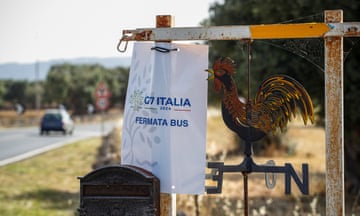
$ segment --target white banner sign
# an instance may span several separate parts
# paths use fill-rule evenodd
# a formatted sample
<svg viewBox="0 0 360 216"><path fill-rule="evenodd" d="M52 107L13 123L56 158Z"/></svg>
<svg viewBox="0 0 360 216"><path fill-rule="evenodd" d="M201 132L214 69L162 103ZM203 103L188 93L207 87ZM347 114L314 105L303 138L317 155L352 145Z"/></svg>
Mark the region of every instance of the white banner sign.
<svg viewBox="0 0 360 216"><path fill-rule="evenodd" d="M206 123L207 101L207 74L205 70L208 66L208 45L196 45L165 43L147 43L141 42L134 44L125 108L122 136L122 145L121 154L122 164L129 164L141 167L151 172L160 179L161 192L167 193L200 194L204 192L204 188L206 160ZM154 46L162 48L154 51ZM166 49L171 50L165 53Z"/></svg>

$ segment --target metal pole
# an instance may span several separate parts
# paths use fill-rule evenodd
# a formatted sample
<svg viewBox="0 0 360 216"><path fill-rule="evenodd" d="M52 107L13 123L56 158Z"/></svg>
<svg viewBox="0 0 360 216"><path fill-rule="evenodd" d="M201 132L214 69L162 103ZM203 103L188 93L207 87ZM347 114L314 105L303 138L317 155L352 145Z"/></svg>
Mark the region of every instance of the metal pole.
<svg viewBox="0 0 360 216"><path fill-rule="evenodd" d="M248 199L248 173L244 172L241 174L243 174L244 186L244 215L247 216L248 216L249 212Z"/></svg>
<svg viewBox="0 0 360 216"><path fill-rule="evenodd" d="M326 133L326 215L335 215L333 216L345 215L344 186L344 124L343 101L343 37L339 36L335 36L333 37L325 37L325 115L326 123L325 127ZM343 20L343 15L342 10L337 10L333 11L325 11L325 23L341 23Z"/></svg>
<svg viewBox="0 0 360 216"><path fill-rule="evenodd" d="M104 110L102 110L101 113L101 136L104 137L105 135L104 130L105 132L104 121Z"/></svg>
<svg viewBox="0 0 360 216"><path fill-rule="evenodd" d="M40 86L39 69L39 63L40 62L36 61L35 66L35 92L36 90L35 95L35 108L37 112L40 110L41 104Z"/></svg>
<svg viewBox="0 0 360 216"><path fill-rule="evenodd" d="M176 194L161 193L160 200L160 206L161 210L160 212L160 216L175 216L176 214ZM157 15L156 18L156 28L161 28L172 27L174 23L174 18L170 15ZM157 42L172 42L169 40L162 40L160 41L154 41Z"/></svg>

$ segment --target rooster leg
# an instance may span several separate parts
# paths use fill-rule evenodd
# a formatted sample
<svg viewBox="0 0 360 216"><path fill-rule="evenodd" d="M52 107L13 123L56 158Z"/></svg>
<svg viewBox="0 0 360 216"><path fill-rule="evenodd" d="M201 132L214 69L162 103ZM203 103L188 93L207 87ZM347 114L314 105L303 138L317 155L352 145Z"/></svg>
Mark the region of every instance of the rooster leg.
<svg viewBox="0 0 360 216"><path fill-rule="evenodd" d="M245 146L244 154L248 157L251 157L253 151L252 144L250 143L246 143Z"/></svg>
<svg viewBox="0 0 360 216"><path fill-rule="evenodd" d="M252 144L251 142L247 140L245 143L245 145L244 154L249 157L251 157L251 156L253 152Z"/></svg>

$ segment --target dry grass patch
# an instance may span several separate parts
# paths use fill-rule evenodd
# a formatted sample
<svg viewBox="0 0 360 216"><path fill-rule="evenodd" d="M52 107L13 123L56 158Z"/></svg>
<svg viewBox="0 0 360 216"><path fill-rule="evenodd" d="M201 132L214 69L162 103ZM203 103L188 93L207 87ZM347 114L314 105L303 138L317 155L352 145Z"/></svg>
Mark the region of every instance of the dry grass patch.
<svg viewBox="0 0 360 216"><path fill-rule="evenodd" d="M5 166L0 168L0 215L34 216L57 215L61 216L74 215L79 205L79 181L76 177L84 175L92 170L92 164L94 163L97 150L101 144L101 138L96 138L82 141L51 151L30 159Z"/></svg>

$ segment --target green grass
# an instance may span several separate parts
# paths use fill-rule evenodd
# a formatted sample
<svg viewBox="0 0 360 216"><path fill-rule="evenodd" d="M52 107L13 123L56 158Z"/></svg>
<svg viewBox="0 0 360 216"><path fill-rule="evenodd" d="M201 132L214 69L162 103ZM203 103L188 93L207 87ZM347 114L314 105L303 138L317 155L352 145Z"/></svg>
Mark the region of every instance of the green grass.
<svg viewBox="0 0 360 216"><path fill-rule="evenodd" d="M78 142L43 154L30 159L5 166L0 168L0 215L5 216L38 216L47 215L58 216L77 215L77 209L79 205L79 181L76 177L85 175L92 170L92 165L95 161L95 157L97 153L97 149L101 144L101 139L97 138Z"/></svg>

